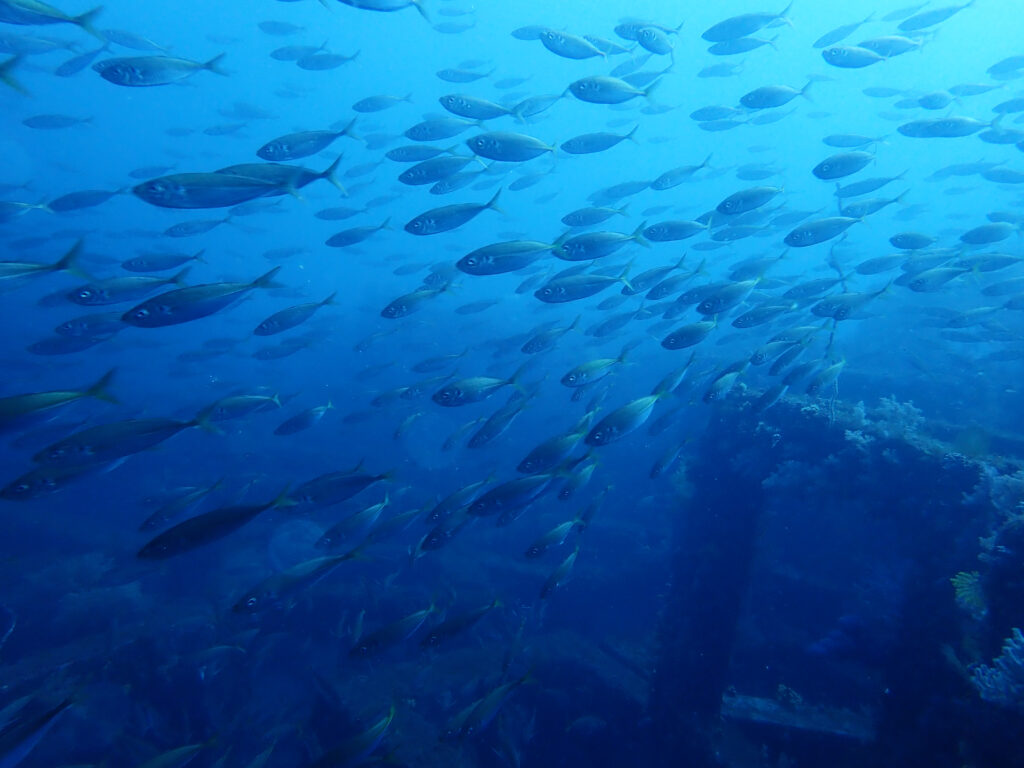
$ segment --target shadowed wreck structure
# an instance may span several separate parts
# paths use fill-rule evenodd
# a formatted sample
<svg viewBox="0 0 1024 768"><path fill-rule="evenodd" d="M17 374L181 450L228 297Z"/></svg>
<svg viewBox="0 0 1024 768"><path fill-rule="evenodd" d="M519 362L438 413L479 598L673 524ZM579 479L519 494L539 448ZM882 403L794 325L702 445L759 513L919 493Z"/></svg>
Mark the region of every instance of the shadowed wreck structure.
<svg viewBox="0 0 1024 768"><path fill-rule="evenodd" d="M967 438L951 430L936 436L913 406L884 398L876 409L788 397L761 414L745 396L736 395L717 408L692 450L679 485L687 499L673 527L671 588L660 624L650 704L658 765L762 765L903 766L915 762L932 766L1002 765L1023 746L1024 683L1015 702L1017 680L997 680L1000 690L987 696L976 669L998 655L1003 641L1024 619L1022 548L1024 476L1015 460L966 456L955 448ZM992 436L989 446L1005 455L1021 456L1019 444ZM979 691L986 700L1005 699L993 706L978 706ZM1006 678L1005 664L992 670Z"/></svg>

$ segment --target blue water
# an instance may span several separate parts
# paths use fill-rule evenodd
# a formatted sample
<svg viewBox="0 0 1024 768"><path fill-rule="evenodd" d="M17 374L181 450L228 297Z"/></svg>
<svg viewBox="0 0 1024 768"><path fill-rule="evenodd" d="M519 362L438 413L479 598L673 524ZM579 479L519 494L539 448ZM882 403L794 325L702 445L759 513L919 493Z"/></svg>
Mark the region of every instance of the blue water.
<svg viewBox="0 0 1024 768"><path fill-rule="evenodd" d="M1011 0L978 0L917 31L898 24L938 4L795 2L789 11L740 0L683 8L668 1L501 3L431 0L384 14L330 0L143 3L109 0L88 26L0 24L8 84L0 84L0 260L4 263L0 397L83 390L113 370L106 392L10 419L1 400L0 765L181 766L415 765L1023 765L1024 648L1001 650L1024 621L1020 385L1024 355L1023 204L1012 173L1024 170L1024 108L998 106L1021 95L1022 53L1023 18ZM339 131L355 116L352 133L290 163L321 173L339 158L336 183L272 184L244 205L186 209L150 204L137 185L160 177L259 162L260 146L295 131ZM98 307L72 301L81 286L134 275L171 276L187 266L181 286L235 284L236 298L202 319L149 329L129 320L133 309L180 286L167 285ZM514 108L529 97L564 95L540 115L491 118L452 137L417 143L402 134L423 119L451 117L437 100L459 93ZM60 65L105 43L94 59L169 55L196 63L181 81L148 88L116 85L88 65L69 76ZM389 149L419 144L466 156L471 180L447 195L400 183ZM484 515L466 505L483 492L524 476L515 467L541 442L578 431L534 497ZM790 230L839 214L835 187L875 177L899 177L844 204L879 197L887 203L820 244L786 249ZM642 234L594 261L564 261L563 239L593 230L629 234L667 220L700 222L693 237L664 243ZM838 46L903 34L913 49L855 69L830 65L813 43L832 28L868 19ZM198 527L238 507L254 507L250 520L159 560L144 556L148 541L194 517ZM549 244L531 264L503 275L469 275L454 264L475 249L515 239ZM754 51L715 57L700 34L729 17L764 11ZM465 141L484 131L513 131L548 145L526 162L474 159ZM614 41L631 52L566 59L520 31L528 25ZM569 267L621 280L580 301L545 303L534 292ZM403 229L415 216L445 205L488 202L500 190L497 204L450 231L418 237ZM334 568L242 611L250 590L315 558L351 554ZM572 82L651 72L620 105L587 103L568 91ZM664 300L623 294L644 271L678 264L684 280ZM344 471L367 487L335 504L310 503L304 483ZM253 331L274 312L336 296L296 327L268 337ZM588 431L622 406L653 394L620 438L604 444ZM647 20L673 52L655 55L614 32L625 16ZM703 316L681 293L715 283L728 292L745 280L739 300ZM633 131L635 135L601 152L574 155L558 146L581 133ZM711 211L730 194L765 185L771 200L734 220ZM109 435L148 419L178 420L180 430L142 445ZM354 59L319 72L282 59L282 47L320 49ZM489 377L495 392L458 408L440 406L434 393ZM631 349L575 398L561 378L586 361L615 358ZM827 156L870 152L866 167L833 181L811 173ZM570 230L560 218L592 203L622 209L602 224ZM969 118L961 137L914 138L908 123ZM742 96L764 85L794 88L778 108L738 109ZM154 252L182 254L182 265L162 272L130 272L121 263ZM660 344L672 331L704 320L706 337L679 351ZM61 323L110 311L103 333L62 336ZM475 482L481 485L443 520L426 520L438 501ZM203 409L247 395L260 405L221 420ZM517 412L495 439L468 444L489 416ZM435 648L423 647L433 627L480 612ZM577 322L540 353L521 351L534 335ZM337 232L387 225L342 249L324 244ZM139 529L164 503L193 494L172 519ZM358 114L351 105L372 95L397 97L386 110ZM166 234L174 224L227 219L189 238ZM316 544L327 529L361 512L330 550ZM927 245L902 252L889 242L898 232L926 235ZM660 191L648 184L679 166L692 166L678 185ZM275 435L283 421L318 407L305 430ZM766 306L778 311L753 327L734 327L736 317ZM689 117L706 106L738 108L718 124ZM523 553L559 524L568 524L539 558ZM765 408L757 401L800 364L784 394ZM110 192L79 208L60 199L85 189ZM840 295L854 311L835 320L820 305ZM70 269L33 271L81 245ZM871 136L862 146L827 146L834 134ZM410 313L388 318L385 306L413 293ZM769 715L742 714L736 696L755 698ZM768 363L750 364L751 355L778 336ZM89 12L88 3L60 0L60 15ZM438 77L445 68L481 75L463 83ZM628 195L594 195L623 182L641 182ZM355 210L343 221L314 214L341 205ZM69 438L78 457L56 456L52 447ZM49 719L32 720L70 697L72 706ZM772 360L788 349L796 358L771 374ZM729 76L701 76L706 67L727 64ZM31 0L0 0L2 14ZM269 286L249 284L278 267Z"/></svg>

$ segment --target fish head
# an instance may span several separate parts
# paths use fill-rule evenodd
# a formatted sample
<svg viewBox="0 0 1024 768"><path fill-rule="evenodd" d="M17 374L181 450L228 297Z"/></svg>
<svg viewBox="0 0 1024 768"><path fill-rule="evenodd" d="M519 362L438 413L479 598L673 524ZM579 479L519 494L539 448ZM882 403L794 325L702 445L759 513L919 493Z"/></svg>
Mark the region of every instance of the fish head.
<svg viewBox="0 0 1024 768"><path fill-rule="evenodd" d="M165 304L159 304L151 302L146 303L126 312L122 317L123 321L132 325L141 326L155 325L161 316L173 316L173 308Z"/></svg>
<svg viewBox="0 0 1024 768"><path fill-rule="evenodd" d="M432 217L423 215L417 217L405 225L405 230L413 234L422 235L433 233L436 229L436 220Z"/></svg>
<svg viewBox="0 0 1024 768"><path fill-rule="evenodd" d="M487 156L496 152L501 148L501 141L492 135L481 134L467 140L466 144L474 154Z"/></svg>
<svg viewBox="0 0 1024 768"><path fill-rule="evenodd" d="M120 60L112 62L99 62L93 67L105 80L118 85L135 85L146 82L145 70L127 60Z"/></svg>
<svg viewBox="0 0 1024 768"><path fill-rule="evenodd" d="M68 299L75 303L83 305L93 305L101 303L107 299L107 291L99 285L91 284L83 286L68 294Z"/></svg>
<svg viewBox="0 0 1024 768"><path fill-rule="evenodd" d="M409 313L409 307L403 300L399 299L392 302L385 307L381 312L382 317L390 319L395 319L403 317Z"/></svg>
<svg viewBox="0 0 1024 768"><path fill-rule="evenodd" d="M257 151L257 155L263 159L269 161L278 161L290 159L292 155L292 148L285 142L278 139L267 144Z"/></svg>
<svg viewBox="0 0 1024 768"><path fill-rule="evenodd" d="M590 97L597 97L602 91L600 82L591 78L586 78L573 82L569 87L570 91L578 98L585 101Z"/></svg>
<svg viewBox="0 0 1024 768"><path fill-rule="evenodd" d="M542 301L549 302L557 302L565 297L566 292L563 286L548 284L539 289L535 292L535 296Z"/></svg>
<svg viewBox="0 0 1024 768"><path fill-rule="evenodd" d="M269 335L274 333L279 327L279 323L272 318L268 318L260 323L255 330L255 335Z"/></svg>
<svg viewBox="0 0 1024 768"><path fill-rule="evenodd" d="M159 205L167 205L171 203L185 201L188 195L187 188L165 177L147 181L135 186L132 191L138 197L148 202Z"/></svg>
<svg viewBox="0 0 1024 768"><path fill-rule="evenodd" d="M459 386L455 384L451 384L444 387L432 395L432 400L436 403L443 406L455 406L461 404L464 400L465 395Z"/></svg>
<svg viewBox="0 0 1024 768"><path fill-rule="evenodd" d="M797 247L804 245L808 241L810 233L805 229L797 229L789 233L784 239L784 243L787 245Z"/></svg>
<svg viewBox="0 0 1024 768"><path fill-rule="evenodd" d="M581 386L586 383L588 377L584 371L577 369L567 373L562 377L561 382L564 386L575 387Z"/></svg>
<svg viewBox="0 0 1024 768"><path fill-rule="evenodd" d="M585 443L589 445L600 446L613 441L619 435L619 429L613 425L603 424L605 425L599 425L586 436Z"/></svg>
<svg viewBox="0 0 1024 768"><path fill-rule="evenodd" d="M55 478L44 474L40 474L32 477L22 477L12 482L0 490L0 497L9 500L27 500L59 489Z"/></svg>

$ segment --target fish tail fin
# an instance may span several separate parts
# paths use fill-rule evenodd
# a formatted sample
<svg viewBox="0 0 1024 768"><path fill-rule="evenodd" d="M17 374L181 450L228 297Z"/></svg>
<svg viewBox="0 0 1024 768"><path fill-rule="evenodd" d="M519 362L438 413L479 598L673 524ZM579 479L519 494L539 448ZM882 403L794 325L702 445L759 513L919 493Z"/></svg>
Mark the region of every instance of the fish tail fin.
<svg viewBox="0 0 1024 768"><path fill-rule="evenodd" d="M411 0L411 4L415 7L417 11L421 16L428 24L432 24L431 20L423 4L422 0Z"/></svg>
<svg viewBox="0 0 1024 768"><path fill-rule="evenodd" d="M634 136L639 128L640 123L637 123L632 130L629 131L624 138L630 141L635 144L638 144L634 137Z"/></svg>
<svg viewBox="0 0 1024 768"><path fill-rule="evenodd" d="M191 420L190 424L202 430L211 434L220 435L224 434L222 430L210 421L210 417L212 413L211 407L207 407L202 410Z"/></svg>
<svg viewBox="0 0 1024 768"><path fill-rule="evenodd" d="M229 72L222 67L222 62L226 54L222 53L202 64L202 68L223 76L229 76Z"/></svg>
<svg viewBox="0 0 1024 768"><path fill-rule="evenodd" d="M526 370L530 365L532 361L528 360L519 366L508 381L508 384L518 389L522 390L520 383L523 376Z"/></svg>
<svg viewBox="0 0 1024 768"><path fill-rule="evenodd" d="M205 249L202 249L192 256L192 260L205 264L209 263L201 257L205 254Z"/></svg>
<svg viewBox="0 0 1024 768"><path fill-rule="evenodd" d="M269 506L271 508L281 508L285 507L296 506L297 502L289 496L290 487L290 483L284 486L280 493L276 496L274 500Z"/></svg>
<svg viewBox="0 0 1024 768"><path fill-rule="evenodd" d="M354 132L354 130L358 117L353 117L344 127L341 131L341 136L347 136L351 139L365 143L365 140L360 136Z"/></svg>
<svg viewBox="0 0 1024 768"><path fill-rule="evenodd" d="M777 17L779 20L784 22L788 26L792 27L792 22L788 15L791 9L793 4L793 0L790 0L789 4L786 7Z"/></svg>
<svg viewBox="0 0 1024 768"><path fill-rule="evenodd" d="M800 90L799 94L812 103L814 103L812 98L808 94L810 87L816 82L816 78L809 78L807 84Z"/></svg>
<svg viewBox="0 0 1024 768"><path fill-rule="evenodd" d="M378 228L380 230L391 230L390 224L391 218L389 215L382 223Z"/></svg>
<svg viewBox="0 0 1024 768"><path fill-rule="evenodd" d="M624 345L616 361L620 363L625 363L630 352L641 344L643 340L635 339Z"/></svg>
<svg viewBox="0 0 1024 768"><path fill-rule="evenodd" d="M79 239L59 260L51 265L50 270L55 272L64 271L75 273L77 269L77 261L81 253L83 246L83 240Z"/></svg>
<svg viewBox="0 0 1024 768"><path fill-rule="evenodd" d="M336 303L334 300L337 295L337 292L333 292L328 296L324 300L320 302L320 306L332 305Z"/></svg>
<svg viewBox="0 0 1024 768"><path fill-rule="evenodd" d="M19 66L24 57L20 55L16 55L9 58L0 65L0 82L24 95L30 95L28 91L15 79L11 73Z"/></svg>
<svg viewBox="0 0 1024 768"><path fill-rule="evenodd" d="M101 400L110 403L117 404L118 400L107 390L116 372L117 368L113 368L108 371L98 380L85 390L84 394L89 397Z"/></svg>
<svg viewBox="0 0 1024 768"><path fill-rule="evenodd" d="M178 286L184 286L184 280L192 267L185 267L172 277L168 279L167 283L172 283Z"/></svg>
<svg viewBox="0 0 1024 768"><path fill-rule="evenodd" d="M485 208L492 209L499 213L505 214L507 212L497 205L499 199L503 188L499 188L491 199L486 205Z"/></svg>
<svg viewBox="0 0 1024 768"><path fill-rule="evenodd" d="M645 247L651 247L649 241L642 235L647 226L647 221L645 220L639 224L635 230L630 234L630 239Z"/></svg>
<svg viewBox="0 0 1024 768"><path fill-rule="evenodd" d="M336 173L344 154L339 154L332 164L321 173L318 177L326 180L339 190L343 195L348 196L348 192L336 177Z"/></svg>
<svg viewBox="0 0 1024 768"><path fill-rule="evenodd" d="M646 99L650 100L650 97L655 88L661 83L664 75L664 73L662 73L651 82L647 87L641 91L641 95Z"/></svg>
<svg viewBox="0 0 1024 768"><path fill-rule="evenodd" d="M72 22L91 35L104 42L108 42L106 37L92 26L95 19L103 10L103 6L99 6L91 10L78 16L72 18Z"/></svg>
<svg viewBox="0 0 1024 768"><path fill-rule="evenodd" d="M277 266L254 280L250 285L251 288L268 288L274 286L273 279L280 270L281 266Z"/></svg>

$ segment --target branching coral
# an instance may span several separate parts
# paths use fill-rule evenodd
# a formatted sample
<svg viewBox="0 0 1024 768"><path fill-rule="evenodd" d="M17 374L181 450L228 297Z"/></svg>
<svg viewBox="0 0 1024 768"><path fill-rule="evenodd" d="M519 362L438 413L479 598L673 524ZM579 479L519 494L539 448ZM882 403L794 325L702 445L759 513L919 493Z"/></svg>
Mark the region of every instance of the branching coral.
<svg viewBox="0 0 1024 768"><path fill-rule="evenodd" d="M1019 628L1013 628L1011 637L1006 639L1000 656L995 659L992 666L980 665L973 671L972 682L983 700L1024 713L1024 635Z"/></svg>

